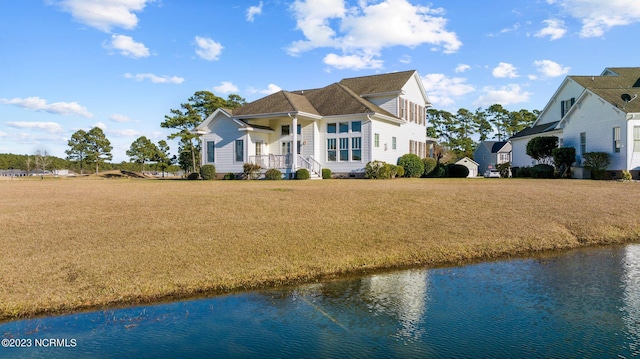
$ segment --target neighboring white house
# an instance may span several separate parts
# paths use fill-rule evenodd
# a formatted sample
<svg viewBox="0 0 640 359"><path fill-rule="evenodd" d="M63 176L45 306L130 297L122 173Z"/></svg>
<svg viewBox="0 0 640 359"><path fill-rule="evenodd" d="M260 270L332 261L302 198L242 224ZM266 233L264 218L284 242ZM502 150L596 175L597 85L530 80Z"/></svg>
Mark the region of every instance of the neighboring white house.
<svg viewBox="0 0 640 359"><path fill-rule="evenodd" d="M606 152L610 154L611 164L607 170L614 171L630 170L636 178L640 169L640 99L636 98L640 92L640 67L633 68L607 68L598 76L570 76L566 77L532 126L509 138L513 145L513 167L532 166L537 162L526 155L526 145L531 138L539 136L557 136L561 147L572 147L576 149L576 161L572 170L574 177L582 178L587 176L582 167L583 154L587 152Z"/></svg>
<svg viewBox="0 0 640 359"><path fill-rule="evenodd" d="M298 168L308 168L312 175L320 176L322 167L328 168L335 174L350 176L361 176L367 162L377 160L395 164L400 156L409 153L416 154L422 158L429 155L431 142L426 136L426 108L431 106L419 75L415 70L346 79L322 88L297 91L280 91L232 110L219 108L195 129L203 143L201 165L214 164L218 173L242 173L244 163L258 163L264 168L277 168L289 177Z"/></svg>
<svg viewBox="0 0 640 359"><path fill-rule="evenodd" d="M512 144L508 141L482 141L478 146L474 152L474 159L478 166L479 175L490 169L496 169L499 164L511 162L512 150Z"/></svg>
<svg viewBox="0 0 640 359"><path fill-rule="evenodd" d="M467 177L471 177L472 178L477 176L478 174L478 169L479 164L476 162L467 157L465 157L456 162L456 163L464 166L468 168L469 169L469 173Z"/></svg>

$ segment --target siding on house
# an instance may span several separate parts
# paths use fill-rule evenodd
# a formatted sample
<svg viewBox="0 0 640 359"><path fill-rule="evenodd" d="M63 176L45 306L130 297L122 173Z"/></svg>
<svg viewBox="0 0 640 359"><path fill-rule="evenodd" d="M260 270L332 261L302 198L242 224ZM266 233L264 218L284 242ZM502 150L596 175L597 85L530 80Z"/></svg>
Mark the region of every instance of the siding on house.
<svg viewBox="0 0 640 359"><path fill-rule="evenodd" d="M407 153L415 153L424 158L430 153L426 135L426 109L430 104L419 76L415 70L395 73L349 78L322 88L296 91L280 91L235 109L218 110L195 129L204 142L215 141L215 164L218 172L240 172L243 166L234 161L235 140L244 139L245 161L251 161L256 152L254 143L263 141L263 155L273 154L278 155L283 154L283 142L293 141L293 117L303 130L297 137L301 144L300 156L306 159L312 157L324 167L331 169L335 173L363 173L366 163L372 160L379 160L396 164L399 157ZM327 145L329 139L336 139L336 161L329 161ZM347 145L348 156L347 161L340 157L341 143ZM339 123L349 123L349 132L339 133ZM327 133L327 126L331 122L338 126L336 133ZM291 135L282 135L282 125L290 125ZM353 121L361 122L361 132L353 131ZM360 144L360 160L354 156L354 146ZM379 135L379 147L374 146L374 135ZM207 154L203 152L202 163L206 163ZM406 110L400 114L400 102ZM292 143L293 148L297 148L297 143Z"/></svg>
<svg viewBox="0 0 640 359"><path fill-rule="evenodd" d="M524 130L512 137L514 166L534 165L535 161L526 155L526 145L533 137L554 135L559 138L561 147L575 147L576 153L573 174L579 178L586 175L582 168L583 152L604 152L609 154L611 162L608 170L613 171L627 170L640 172L640 153L634 151L633 129L640 117L640 101L636 100L636 94L640 92L640 67L634 68L607 68L598 76L568 76L554 94L532 127ZM619 142L614 141L615 133L619 134Z"/></svg>

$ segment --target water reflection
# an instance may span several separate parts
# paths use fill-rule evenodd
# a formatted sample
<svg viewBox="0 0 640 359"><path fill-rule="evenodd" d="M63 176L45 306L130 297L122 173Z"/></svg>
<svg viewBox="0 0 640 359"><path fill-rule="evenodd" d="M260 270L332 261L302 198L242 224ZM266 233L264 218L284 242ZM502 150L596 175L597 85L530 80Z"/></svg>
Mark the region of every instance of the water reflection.
<svg viewBox="0 0 640 359"><path fill-rule="evenodd" d="M478 264L461 267L402 271L356 279L301 286L296 288L225 296L160 305L97 312L0 324L2 339L76 339L76 347L0 348L0 357L164 357L168 355L186 357L297 357L301 358L334 357L470 358L533 357L627 358L640 357L640 245L573 251L565 254L531 259Z"/></svg>
<svg viewBox="0 0 640 359"><path fill-rule="evenodd" d="M623 306L621 310L624 313L623 320L626 327L627 337L629 344L629 348L634 356L640 356L640 246L629 246L625 248L623 262L622 260L624 272L622 278L623 290Z"/></svg>

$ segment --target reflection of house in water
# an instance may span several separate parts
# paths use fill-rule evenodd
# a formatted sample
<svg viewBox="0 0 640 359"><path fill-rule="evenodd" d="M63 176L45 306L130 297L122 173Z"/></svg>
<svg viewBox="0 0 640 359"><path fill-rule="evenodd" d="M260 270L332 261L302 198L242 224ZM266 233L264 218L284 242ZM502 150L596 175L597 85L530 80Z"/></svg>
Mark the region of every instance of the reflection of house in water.
<svg viewBox="0 0 640 359"><path fill-rule="evenodd" d="M429 280L429 272L425 270L415 270L388 274L376 275L362 279L361 294L366 298L372 312L376 314L386 314L397 318L401 327L397 334L403 337L420 337L420 324L424 319L427 308Z"/></svg>
<svg viewBox="0 0 640 359"><path fill-rule="evenodd" d="M640 354L640 245L628 245L625 249L623 264L625 272L622 278L622 284L624 289L623 300L623 309L626 314L623 318L629 336L636 340L629 340L630 345L630 349L632 353Z"/></svg>

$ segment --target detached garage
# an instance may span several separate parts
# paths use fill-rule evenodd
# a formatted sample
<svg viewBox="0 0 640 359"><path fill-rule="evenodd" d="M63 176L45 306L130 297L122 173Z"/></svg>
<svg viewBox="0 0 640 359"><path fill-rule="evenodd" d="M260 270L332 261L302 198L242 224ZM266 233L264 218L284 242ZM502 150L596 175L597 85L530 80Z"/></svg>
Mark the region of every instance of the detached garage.
<svg viewBox="0 0 640 359"><path fill-rule="evenodd" d="M469 169L469 173L468 177L472 178L477 176L478 174L478 170L479 164L467 157L464 157L464 158L456 162L456 164L459 164L464 166L468 168Z"/></svg>

